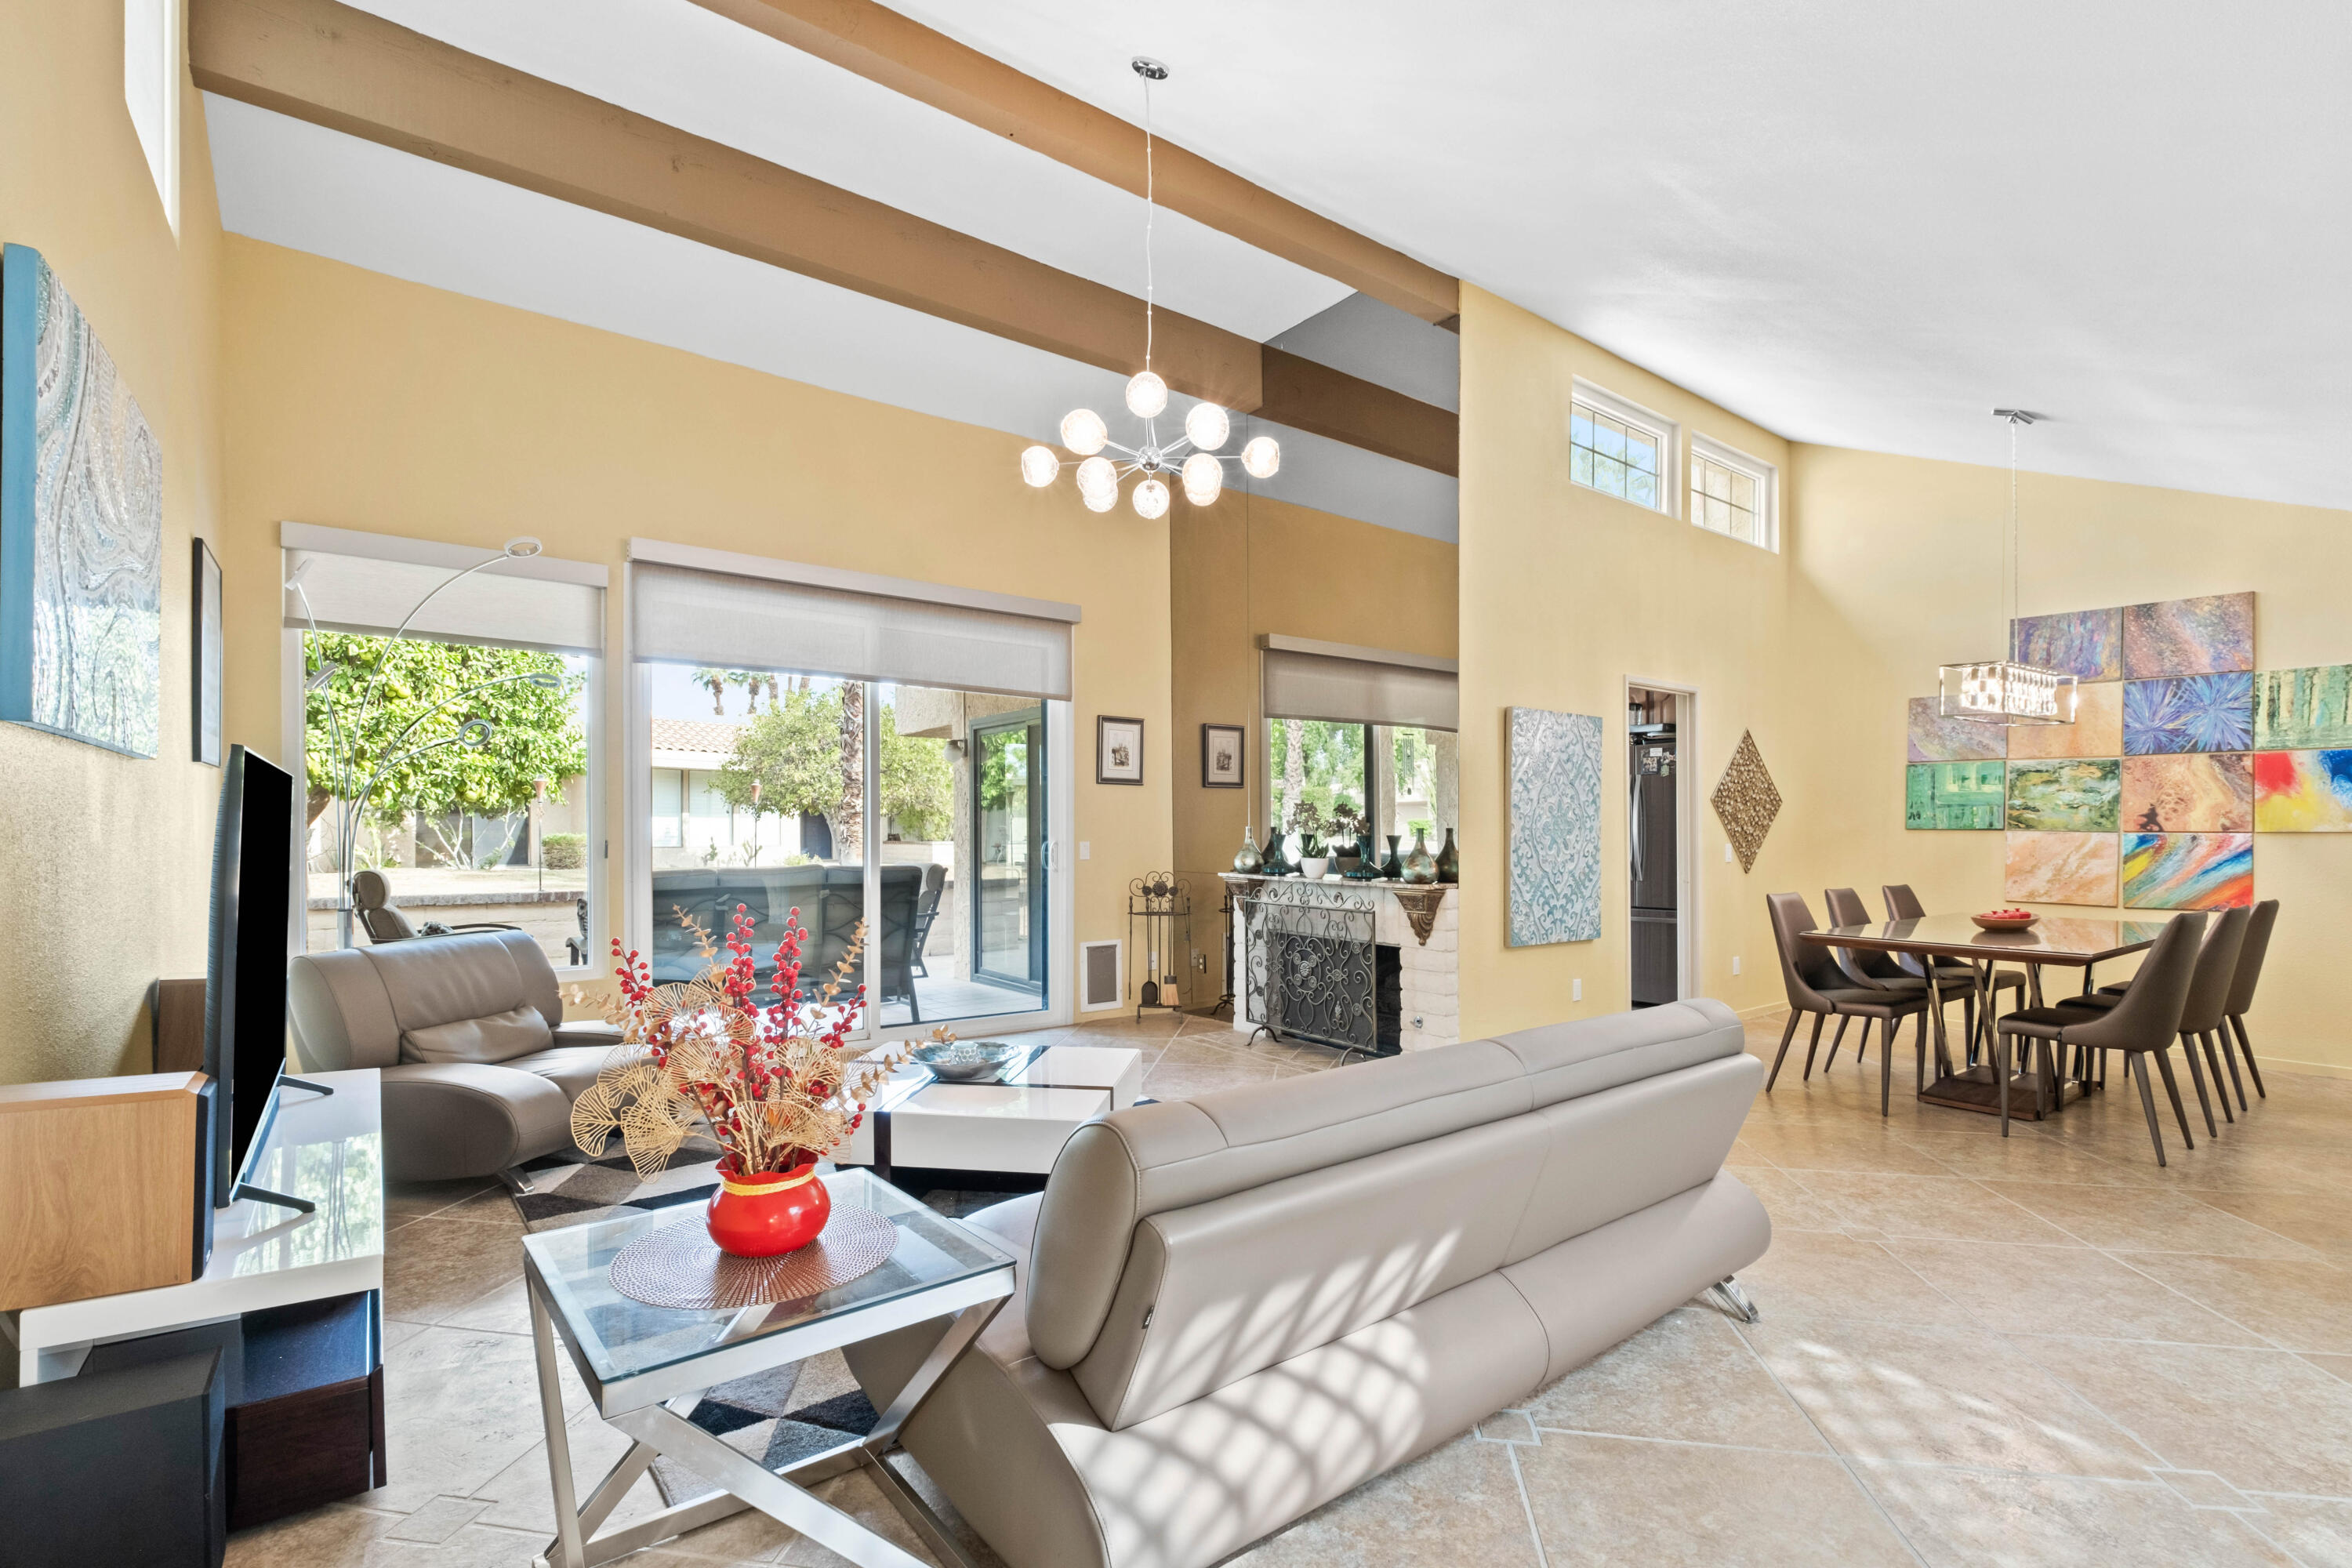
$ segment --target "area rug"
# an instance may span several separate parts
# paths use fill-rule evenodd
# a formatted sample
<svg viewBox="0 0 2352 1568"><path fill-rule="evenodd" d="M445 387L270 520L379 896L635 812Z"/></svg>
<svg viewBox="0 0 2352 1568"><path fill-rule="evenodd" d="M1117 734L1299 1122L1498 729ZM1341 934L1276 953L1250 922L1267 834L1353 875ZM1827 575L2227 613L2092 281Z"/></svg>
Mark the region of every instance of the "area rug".
<svg viewBox="0 0 2352 1568"><path fill-rule="evenodd" d="M706 1393L688 1419L773 1471L872 1429L878 1415L837 1351L716 1386ZM717 1188L718 1145L698 1136L675 1151L663 1172L640 1179L615 1138L596 1158L568 1149L524 1165L532 1192L512 1195L526 1231L538 1232L654 1211L703 1205ZM666 1501L674 1505L719 1489L704 1477L666 1457L653 1464L652 1475ZM1017 1194L961 1187L914 1194L939 1213L959 1217Z"/></svg>

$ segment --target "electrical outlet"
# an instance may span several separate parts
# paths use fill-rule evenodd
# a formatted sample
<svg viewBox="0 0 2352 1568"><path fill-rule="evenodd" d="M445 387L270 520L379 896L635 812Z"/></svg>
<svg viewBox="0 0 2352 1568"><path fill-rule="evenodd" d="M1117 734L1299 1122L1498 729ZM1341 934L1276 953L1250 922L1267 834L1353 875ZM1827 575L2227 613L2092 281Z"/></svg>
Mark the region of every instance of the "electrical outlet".
<svg viewBox="0 0 2352 1568"><path fill-rule="evenodd" d="M1194 972L1205 974L1208 967L1208 958L1206 953L1201 952L1196 952L1192 955Z"/></svg>
<svg viewBox="0 0 2352 1568"><path fill-rule="evenodd" d="M1580 1001L1582 996L1582 983L1580 977L1571 980L1571 1001Z"/></svg>
<svg viewBox="0 0 2352 1568"><path fill-rule="evenodd" d="M1738 976L1741 973L1741 958L1738 955L1734 955L1731 960L1731 972L1734 976Z"/></svg>
<svg viewBox="0 0 2352 1568"><path fill-rule="evenodd" d="M1091 849L1090 841L1080 841L1078 847L1078 858L1083 861L1091 859Z"/></svg>
<svg viewBox="0 0 2352 1568"><path fill-rule="evenodd" d="M1733 847L1727 842L1723 847L1723 858L1726 863L1733 862L1734 857Z"/></svg>

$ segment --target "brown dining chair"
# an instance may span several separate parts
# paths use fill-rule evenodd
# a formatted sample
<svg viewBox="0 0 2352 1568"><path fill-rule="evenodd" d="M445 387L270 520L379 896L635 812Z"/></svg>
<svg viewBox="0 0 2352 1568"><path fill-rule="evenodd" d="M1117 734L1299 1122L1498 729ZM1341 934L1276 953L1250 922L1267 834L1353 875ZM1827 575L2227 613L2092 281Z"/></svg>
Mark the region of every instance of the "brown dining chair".
<svg viewBox="0 0 2352 1568"><path fill-rule="evenodd" d="M2253 1079L2258 1097L2266 1098L2266 1092L2246 1030L2244 1016L2252 1005L2280 902L2273 898L2255 904L2248 923L2225 1010L2226 1028L2218 1032L2231 1061L2233 1081L2236 1077L2236 1053L2242 1052L2247 1070ZM2241 1087L2241 1106L2245 1105Z"/></svg>
<svg viewBox="0 0 2352 1568"><path fill-rule="evenodd" d="M1969 1059L1973 1063L1978 1044L1978 1001L1974 965L1959 958L1932 960L1937 977L1939 993L1957 987L1964 1003L1964 1025ZM1889 921L1925 919L1927 913L1909 884L1888 884L1881 887ZM2024 1004L2027 988L2026 973L2021 970L1994 968L1989 986L1997 1014L2000 994L2005 990L2016 990L2021 1006ZM1905 958L1906 967L1917 961Z"/></svg>
<svg viewBox="0 0 2352 1568"><path fill-rule="evenodd" d="M2202 954L2200 943L2209 917L2198 912L2175 915L2147 952L2132 992L2110 1009L2085 1008L2065 1003L2011 1013L1998 1019L1994 1069L2000 1090L2000 1131L2009 1134L2008 1068L2013 1039L2032 1039L2045 1054L2053 1045L2101 1054L2110 1049L2123 1052L2126 1079L2137 1075L2145 1117L2159 1166L2168 1163L2147 1069L2151 1058L2161 1075L2186 1146L2194 1149L2193 1136L2169 1062L2169 1048L2179 1036ZM2193 1075L2196 1058L2189 1055Z"/></svg>
<svg viewBox="0 0 2352 1568"><path fill-rule="evenodd" d="M2235 1121L2222 1081L2222 1068L2215 1037L2226 1047L2227 1005L2235 988L2236 976L2253 911L2242 906L2223 911L2208 928L2179 1032L2210 1131L2218 1135L2199 1061L2200 1049L2212 1072L2214 1095L2220 1098L2225 1120ZM2101 988L2099 992L2064 999L2061 1005L2081 1011L2110 1010L2121 1005L2140 980L2137 974L2133 980Z"/></svg>
<svg viewBox="0 0 2352 1568"><path fill-rule="evenodd" d="M1892 1042L1900 1019L1916 1015L1920 1020L1916 1049L1919 1087L1925 1089L1927 1000L1924 985L1906 991L1855 985L1829 955L1832 950L1802 941L1802 932L1819 929L1800 894L1769 894L1767 901L1790 1012L1766 1088L1769 1093L1801 1017L1810 1014L1814 1019L1807 1054L1807 1078L1826 1017L1862 1018L1865 1042L1872 1022L1882 1026L1882 1117L1891 1108Z"/></svg>
<svg viewBox="0 0 2352 1568"><path fill-rule="evenodd" d="M1908 955L1831 948L1832 960L1849 984L1866 989L1927 994L1927 982L1916 960ZM1867 909L1852 888L1824 889L1825 910L1832 928L1872 923ZM1849 1019L1841 1018L1824 1064L1824 1071L1832 1069ZM1857 1046L1856 1064L1863 1062L1867 1040L1866 1027L1863 1043Z"/></svg>

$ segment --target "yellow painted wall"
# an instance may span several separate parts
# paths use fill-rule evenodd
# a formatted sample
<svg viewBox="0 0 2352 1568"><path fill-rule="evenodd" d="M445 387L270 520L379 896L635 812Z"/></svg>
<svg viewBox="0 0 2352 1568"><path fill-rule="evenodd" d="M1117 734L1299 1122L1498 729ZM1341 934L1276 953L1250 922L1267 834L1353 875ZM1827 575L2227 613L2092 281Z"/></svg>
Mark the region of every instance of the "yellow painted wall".
<svg viewBox="0 0 2352 1568"><path fill-rule="evenodd" d="M1223 992L1218 871L1229 869L1245 826L1263 842L1265 742L1256 638L1265 633L1454 658L1459 591L1454 544L1231 489L1210 509L1174 508L1170 520L1174 737L1172 748L1175 869L1191 880L1194 902L1192 949L1208 956L1204 1006ZM1208 789L1201 785L1201 724L1241 724L1247 737L1245 789Z"/></svg>
<svg viewBox="0 0 2352 1568"><path fill-rule="evenodd" d="M863 400L231 236L223 267L224 391L227 412L226 575L252 594L253 614L232 624L228 655L232 723L258 745L278 750L283 698L273 595L282 519L491 547L518 533L537 534L554 556L621 565L624 540L639 536L1080 604L1075 643L1076 829L1092 858L1076 865L1076 941L1124 936L1127 880L1171 863L1169 550L1163 525L1088 512L1067 485L1039 492L1017 482L1018 438ZM1095 784L1093 721L1101 712L1144 717L1153 763L1143 789ZM617 681L608 682L604 826L615 846L607 929L617 929L624 757ZM608 647L619 647L621 595L608 595Z"/></svg>
<svg viewBox="0 0 2352 1568"><path fill-rule="evenodd" d="M15 986L5 1030L0 1032L0 1083L146 1070L152 1059L145 991L156 977L204 972L209 858L219 771L190 761L190 538L217 534L221 488L215 285L221 243L202 111L184 79L182 236L174 240L124 101L121 5L5 0L0 10L0 239L40 249L110 352L159 441L163 461L162 689L159 755L137 760L25 728L0 724L0 797L7 803L7 830L0 833L0 931Z"/></svg>
<svg viewBox="0 0 2352 1568"><path fill-rule="evenodd" d="M1622 1009L1629 1001L1624 689L1628 678L1697 690L1696 748L1684 726L1683 766L1697 771L1702 803L1746 731L1751 731L1775 775L1796 761L1807 719L1782 657L1790 616L1791 559L1568 482L1571 383L1577 375L1786 471L1788 446L1777 437L1483 290L1465 284L1462 319L1461 574L1462 837L1461 1005L1465 1037ZM1507 710L1512 705L1596 715L1603 721L1602 934L1594 942L1513 949L1507 946ZM1703 803L1696 826L1697 991L1749 1008L1780 994L1761 895L1796 875L1789 834L1777 827L1750 877L1723 859L1724 833Z"/></svg>
<svg viewBox="0 0 2352 1568"><path fill-rule="evenodd" d="M1881 883L1908 879L1930 910L1975 910L2004 900L2002 834L1903 830L1906 699L1932 693L1937 665L2001 647L1999 529L2007 513L2007 469L1799 445L1790 465L1803 518L1796 532L1787 662L1793 689L1812 675L1835 672L1837 720L1789 783L1790 843L1812 871L1801 885L1814 900L1822 885L1858 885L1874 910ZM2244 590L2257 593L2257 663L2265 669L2352 661L2352 622L2342 587L2352 576L2352 514L2029 473L2021 476L2021 614L2033 615ZM2352 928L2352 834L2257 835L2256 896L2283 901L2251 1027L2261 1057L2352 1072L2352 1037L2336 990L2342 932Z"/></svg>

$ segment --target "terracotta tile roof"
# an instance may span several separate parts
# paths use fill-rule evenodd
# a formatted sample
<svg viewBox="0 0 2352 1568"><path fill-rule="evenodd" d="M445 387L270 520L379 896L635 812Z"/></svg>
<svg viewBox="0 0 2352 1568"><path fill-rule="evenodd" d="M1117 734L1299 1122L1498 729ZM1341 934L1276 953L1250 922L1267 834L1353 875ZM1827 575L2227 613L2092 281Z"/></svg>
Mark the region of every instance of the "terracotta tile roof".
<svg viewBox="0 0 2352 1568"><path fill-rule="evenodd" d="M736 736L742 727L742 721L694 721L656 718L650 721L650 749L654 751L707 754L719 759L733 754Z"/></svg>

